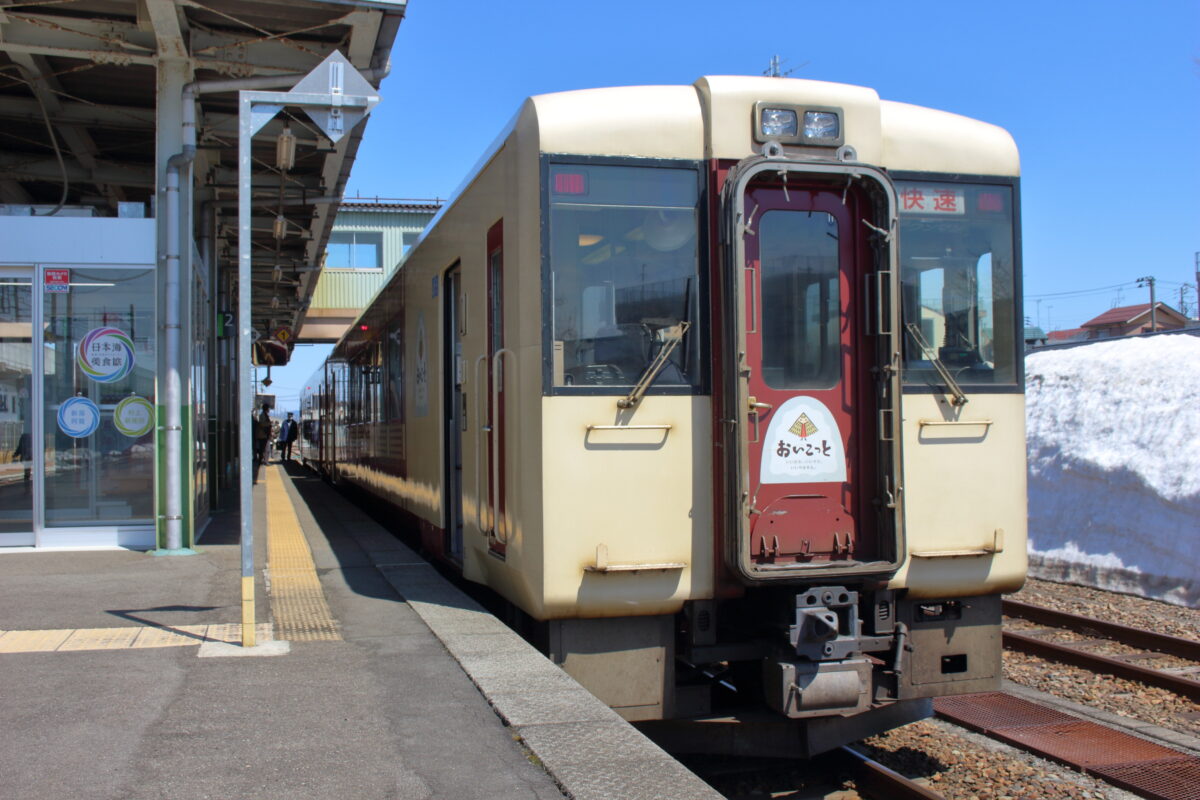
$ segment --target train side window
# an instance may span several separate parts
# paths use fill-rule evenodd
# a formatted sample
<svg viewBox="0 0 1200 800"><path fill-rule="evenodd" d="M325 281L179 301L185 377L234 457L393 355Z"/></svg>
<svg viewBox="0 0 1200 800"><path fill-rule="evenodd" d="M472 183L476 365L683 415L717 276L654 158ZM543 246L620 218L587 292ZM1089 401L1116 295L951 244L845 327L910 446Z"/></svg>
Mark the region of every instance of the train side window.
<svg viewBox="0 0 1200 800"><path fill-rule="evenodd" d="M552 339L552 374L554 387L613 387L614 392L628 391L668 341L669 330L683 321L699 322L699 252L698 177L695 169L585 164L552 164L549 168L549 265L552 296L546 312ZM654 387L698 387L700 383L699 335L687 333L657 377Z"/></svg>

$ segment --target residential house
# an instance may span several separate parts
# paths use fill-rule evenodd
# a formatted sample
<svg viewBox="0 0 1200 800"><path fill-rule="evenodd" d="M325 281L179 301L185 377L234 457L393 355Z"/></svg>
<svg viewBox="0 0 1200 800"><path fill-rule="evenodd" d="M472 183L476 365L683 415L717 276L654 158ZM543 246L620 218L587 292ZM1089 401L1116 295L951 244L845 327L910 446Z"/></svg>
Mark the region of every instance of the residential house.
<svg viewBox="0 0 1200 800"><path fill-rule="evenodd" d="M1082 324L1081 329L1087 332L1086 339L1115 338L1149 332L1153 329L1159 331L1177 330L1186 327L1189 322L1187 317L1164 303L1157 302L1152 316L1150 303L1114 308Z"/></svg>

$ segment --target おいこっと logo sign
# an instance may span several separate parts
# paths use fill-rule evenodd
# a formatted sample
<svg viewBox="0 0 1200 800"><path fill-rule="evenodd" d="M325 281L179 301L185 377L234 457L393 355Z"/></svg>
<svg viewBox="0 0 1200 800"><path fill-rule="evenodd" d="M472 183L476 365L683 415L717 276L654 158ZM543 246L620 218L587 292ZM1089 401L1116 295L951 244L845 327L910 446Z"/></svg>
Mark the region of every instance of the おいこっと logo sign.
<svg viewBox="0 0 1200 800"><path fill-rule="evenodd" d="M152 405L147 399L136 396L130 396L120 401L114 411L114 425L120 433L128 437L136 438L146 434L152 429L154 422L154 409Z"/></svg>
<svg viewBox="0 0 1200 800"><path fill-rule="evenodd" d="M101 327L92 330L85 335L78 348L77 363L83 373L93 380L102 383L111 383L121 380L131 372L135 364L133 342L125 332L113 327Z"/></svg>
<svg viewBox="0 0 1200 800"><path fill-rule="evenodd" d="M842 437L836 421L826 406L814 397L791 397L776 412L769 426L761 457L760 481L765 484L835 482L846 481L846 462Z"/></svg>
<svg viewBox="0 0 1200 800"><path fill-rule="evenodd" d="M100 419L100 411L97 405L89 399L84 397L72 397L63 402L59 407L57 418L59 428L65 434L73 438L84 438L95 432L99 425Z"/></svg>

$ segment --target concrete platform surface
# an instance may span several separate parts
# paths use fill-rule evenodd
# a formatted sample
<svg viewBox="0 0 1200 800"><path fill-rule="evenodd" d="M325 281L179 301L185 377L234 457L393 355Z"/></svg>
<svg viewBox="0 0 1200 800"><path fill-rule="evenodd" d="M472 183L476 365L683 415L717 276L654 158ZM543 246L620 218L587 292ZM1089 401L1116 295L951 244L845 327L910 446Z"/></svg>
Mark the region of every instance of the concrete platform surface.
<svg viewBox="0 0 1200 800"><path fill-rule="evenodd" d="M339 494L301 468L289 464L255 487L257 619L262 658L225 657L237 645L241 612L237 513L216 515L194 556L158 557L131 551L0 553L0 723L7 745L0 749L1 796L28 798L445 798L451 800L522 798L717 798L721 797L607 708ZM303 637L312 597L289 601L286 585L306 583L334 622L321 637Z"/></svg>

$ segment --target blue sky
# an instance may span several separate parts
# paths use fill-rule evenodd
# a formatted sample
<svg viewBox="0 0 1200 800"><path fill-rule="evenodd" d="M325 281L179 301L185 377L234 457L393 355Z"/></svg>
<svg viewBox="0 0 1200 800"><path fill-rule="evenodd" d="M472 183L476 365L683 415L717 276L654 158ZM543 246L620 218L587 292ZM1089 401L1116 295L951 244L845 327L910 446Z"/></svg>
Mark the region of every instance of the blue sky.
<svg viewBox="0 0 1200 800"><path fill-rule="evenodd" d="M691 83L704 74L762 74L774 54L795 77L869 86L886 99L938 108L1000 125L1012 133L1021 152L1025 315L1046 329L1074 327L1116 304L1148 302L1148 291L1135 285L1146 274L1158 278L1158 298L1178 307L1180 285L1195 283L1195 254L1200 251L1200 4L1194 0L1118 2L847 2L738 4L700 0L610 0L606 3L460 0L411 0L392 52L392 75L382 84L383 101L372 114L348 186L348 195L443 199L453 192L528 95L601 86ZM273 371L281 396L294 395L327 348L299 347L292 367ZM1195 290L1186 297L1194 315Z"/></svg>

